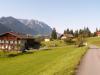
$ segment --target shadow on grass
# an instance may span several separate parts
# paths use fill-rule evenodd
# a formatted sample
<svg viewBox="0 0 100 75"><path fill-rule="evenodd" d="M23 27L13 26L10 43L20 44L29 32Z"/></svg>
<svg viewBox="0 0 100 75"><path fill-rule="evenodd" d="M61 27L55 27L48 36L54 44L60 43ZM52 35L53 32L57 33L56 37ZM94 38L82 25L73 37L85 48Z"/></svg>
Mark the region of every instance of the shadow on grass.
<svg viewBox="0 0 100 75"><path fill-rule="evenodd" d="M48 49L50 48L46 49L42 49L33 51L19 52L7 52L3 53L3 51L1 55L0 53L0 58L4 58L5 56L5 58L9 57L12 58L18 56L30 54L34 54L35 52L42 51L48 51L53 49Z"/></svg>
<svg viewBox="0 0 100 75"><path fill-rule="evenodd" d="M17 53L19 52L14 52L4 53L0 54L1 59L3 57L7 58L8 57L12 57L10 58L22 55L30 54L34 54L35 52L36 51L27 52L29 51L22 53L23 52Z"/></svg>
<svg viewBox="0 0 100 75"><path fill-rule="evenodd" d="M48 51L53 49L45 49L42 51Z"/></svg>
<svg viewBox="0 0 100 75"><path fill-rule="evenodd" d="M12 53L13 54L8 54L7 57L14 57L27 54L34 54L35 52L36 51L32 52L27 52L21 53L23 52L14 54Z"/></svg>

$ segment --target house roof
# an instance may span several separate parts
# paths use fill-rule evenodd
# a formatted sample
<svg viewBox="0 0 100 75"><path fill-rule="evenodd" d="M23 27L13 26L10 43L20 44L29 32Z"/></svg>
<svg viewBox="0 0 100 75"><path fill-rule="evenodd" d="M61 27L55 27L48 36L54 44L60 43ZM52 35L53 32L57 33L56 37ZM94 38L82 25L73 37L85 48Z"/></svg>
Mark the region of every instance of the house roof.
<svg viewBox="0 0 100 75"><path fill-rule="evenodd" d="M14 32L5 32L7 33L0 34L0 36L7 35L5 34L10 34L18 38L25 39L32 38L32 36L29 36L25 34Z"/></svg>
<svg viewBox="0 0 100 75"><path fill-rule="evenodd" d="M62 34L61 37L65 36L66 37L72 38L75 37L71 34Z"/></svg>

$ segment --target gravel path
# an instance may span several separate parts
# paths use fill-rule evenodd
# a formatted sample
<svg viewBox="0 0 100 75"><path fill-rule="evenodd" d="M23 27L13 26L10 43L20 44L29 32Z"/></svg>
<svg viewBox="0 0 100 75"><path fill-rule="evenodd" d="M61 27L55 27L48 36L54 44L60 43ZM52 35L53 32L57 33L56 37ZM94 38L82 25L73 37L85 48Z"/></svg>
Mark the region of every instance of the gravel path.
<svg viewBox="0 0 100 75"><path fill-rule="evenodd" d="M90 48L86 54L83 58L82 61L81 61L77 71L76 75L100 75L100 48L97 47L92 45L91 47L90 45Z"/></svg>

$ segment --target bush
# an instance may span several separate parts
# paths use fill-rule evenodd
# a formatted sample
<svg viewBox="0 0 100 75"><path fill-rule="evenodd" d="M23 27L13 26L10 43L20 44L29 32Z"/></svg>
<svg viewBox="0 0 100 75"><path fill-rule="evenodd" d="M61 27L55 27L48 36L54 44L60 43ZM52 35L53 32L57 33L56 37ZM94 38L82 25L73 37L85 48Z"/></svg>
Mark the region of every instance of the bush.
<svg viewBox="0 0 100 75"><path fill-rule="evenodd" d="M83 37L79 37L77 38L76 39L76 45L79 47L86 46L84 44L86 41L87 40Z"/></svg>
<svg viewBox="0 0 100 75"><path fill-rule="evenodd" d="M75 42L72 38L68 38L64 40L65 43L71 45L75 44Z"/></svg>
<svg viewBox="0 0 100 75"><path fill-rule="evenodd" d="M40 47L57 47L66 46L67 44L62 40L51 40L53 41L45 42L44 41L40 44L43 46Z"/></svg>

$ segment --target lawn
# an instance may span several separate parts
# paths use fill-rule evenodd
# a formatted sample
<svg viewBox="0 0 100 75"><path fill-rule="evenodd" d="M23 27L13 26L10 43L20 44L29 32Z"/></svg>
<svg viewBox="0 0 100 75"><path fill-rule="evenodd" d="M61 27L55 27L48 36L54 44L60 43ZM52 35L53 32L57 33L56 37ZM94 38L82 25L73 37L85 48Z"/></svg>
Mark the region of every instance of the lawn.
<svg viewBox="0 0 100 75"><path fill-rule="evenodd" d="M83 47L77 48L73 46L67 46L69 47L54 48L47 50L35 51L30 53L22 54L17 55L19 56L11 57L0 57L0 75L73 75L75 71L75 69L77 66L77 65L79 62L82 56L86 51L87 50L86 47Z"/></svg>

